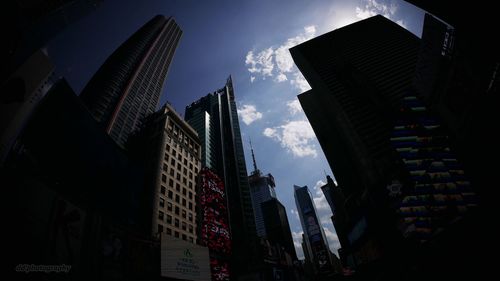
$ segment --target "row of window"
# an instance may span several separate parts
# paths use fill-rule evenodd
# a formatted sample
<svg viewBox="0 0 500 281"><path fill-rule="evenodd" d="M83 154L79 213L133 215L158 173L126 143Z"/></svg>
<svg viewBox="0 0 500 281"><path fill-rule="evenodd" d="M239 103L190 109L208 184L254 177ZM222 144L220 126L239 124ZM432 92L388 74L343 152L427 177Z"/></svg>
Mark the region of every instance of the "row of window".
<svg viewBox="0 0 500 281"><path fill-rule="evenodd" d="M189 233L194 234L194 228L193 224L189 224L184 221L181 222L178 218L174 218L170 215L167 214L165 217L165 213L163 211L159 211L158 215L158 219L163 222L165 219L166 217L166 220L167 224L172 225L172 224L177 228L181 229L185 231L189 231ZM192 216L191 219L192 221Z"/></svg>
<svg viewBox="0 0 500 281"><path fill-rule="evenodd" d="M185 235L187 234L182 234L182 235L177 231L170 229L172 228L166 227L166 234L169 235L174 235L174 237L178 238L182 237L183 240L188 241L192 243L194 243L194 237L190 236ZM159 224L158 225L158 233L163 233L164 228L163 225Z"/></svg>
<svg viewBox="0 0 500 281"><path fill-rule="evenodd" d="M188 213L186 210L182 210L182 212L180 206L173 206L172 202L167 202L167 211L172 212L174 212L176 216L177 215L182 216L183 219L187 218L190 220L189 221L193 222L194 220L193 216L191 212ZM165 205L165 199L164 199L160 197L159 200L159 207L164 209ZM194 211L194 206L192 202L188 202L189 210ZM185 202L184 199L183 202Z"/></svg>

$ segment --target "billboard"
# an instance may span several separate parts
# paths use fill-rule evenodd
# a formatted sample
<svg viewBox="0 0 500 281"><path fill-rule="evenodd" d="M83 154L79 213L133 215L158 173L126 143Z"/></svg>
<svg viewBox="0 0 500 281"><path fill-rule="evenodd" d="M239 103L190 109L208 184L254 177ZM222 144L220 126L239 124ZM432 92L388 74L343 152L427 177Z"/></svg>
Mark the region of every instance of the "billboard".
<svg viewBox="0 0 500 281"><path fill-rule="evenodd" d="M212 251L221 254L229 255L231 251L231 240L226 201L224 185L222 181L216 174L207 169L203 169L200 173L201 186L198 193L200 202L199 202L201 217L201 244L207 246Z"/></svg>
<svg viewBox="0 0 500 281"><path fill-rule="evenodd" d="M208 247L210 256L210 264L213 281L224 281L229 280L230 276L229 266L229 262L231 251L231 235L229 225L226 197L224 184L220 178L214 173L205 167L199 173L198 200L200 225L199 229L200 233L200 244Z"/></svg>
<svg viewBox="0 0 500 281"><path fill-rule="evenodd" d="M208 248L204 247L181 240L168 235L162 235L161 240L161 276L185 280L201 281L210 280L210 264Z"/></svg>

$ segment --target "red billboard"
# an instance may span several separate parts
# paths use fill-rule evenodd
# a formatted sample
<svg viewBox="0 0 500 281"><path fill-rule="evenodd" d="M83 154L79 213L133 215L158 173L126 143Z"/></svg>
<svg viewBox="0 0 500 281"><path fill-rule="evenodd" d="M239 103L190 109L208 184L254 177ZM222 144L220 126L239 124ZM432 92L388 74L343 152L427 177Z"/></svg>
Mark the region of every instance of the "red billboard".
<svg viewBox="0 0 500 281"><path fill-rule="evenodd" d="M198 191L200 228L200 243L208 247L210 255L210 260L212 276L212 280L229 280L229 267L227 261L231 253L231 237L229 225L227 205L224 184L220 178L214 173L205 167L201 170L199 175L200 183Z"/></svg>

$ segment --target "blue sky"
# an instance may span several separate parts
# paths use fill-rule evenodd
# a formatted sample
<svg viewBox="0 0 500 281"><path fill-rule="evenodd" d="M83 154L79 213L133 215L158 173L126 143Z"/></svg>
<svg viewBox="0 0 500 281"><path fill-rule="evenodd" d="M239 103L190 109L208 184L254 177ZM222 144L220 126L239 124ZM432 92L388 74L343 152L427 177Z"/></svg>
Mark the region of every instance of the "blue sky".
<svg viewBox="0 0 500 281"><path fill-rule="evenodd" d="M55 63L57 74L65 77L78 94L96 70L115 49L143 24L157 14L173 16L184 32L169 71L160 105L169 100L180 114L184 114L184 108L193 101L223 86L227 77L232 74L243 140L251 137L259 169L265 173L273 173L277 184L276 191L279 200L286 206L298 256L303 257L300 240L302 230L298 219L293 193L293 184L309 187L332 250L337 253L338 241L330 219L331 213L319 186L326 181L325 174L333 175L296 97L309 87L290 58L288 48L322 34L370 16L381 14L398 23L420 37L422 28L423 12L403 1L361 0L353 1L302 0L264 1L169 1L165 0L135 1L121 1L105 0L95 12L72 25L51 41L47 49L49 55ZM249 173L252 168L251 157L248 140L244 144Z"/></svg>

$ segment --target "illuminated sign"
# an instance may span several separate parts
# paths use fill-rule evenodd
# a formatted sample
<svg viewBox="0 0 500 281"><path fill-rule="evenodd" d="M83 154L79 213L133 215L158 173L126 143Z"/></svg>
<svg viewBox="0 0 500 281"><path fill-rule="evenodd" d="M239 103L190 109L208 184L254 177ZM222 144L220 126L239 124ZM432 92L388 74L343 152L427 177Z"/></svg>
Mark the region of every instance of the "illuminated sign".
<svg viewBox="0 0 500 281"><path fill-rule="evenodd" d="M161 240L161 276L186 280L191 280L195 281L202 280L209 280L211 272L208 248L196 245L173 237L169 235L162 235Z"/></svg>

